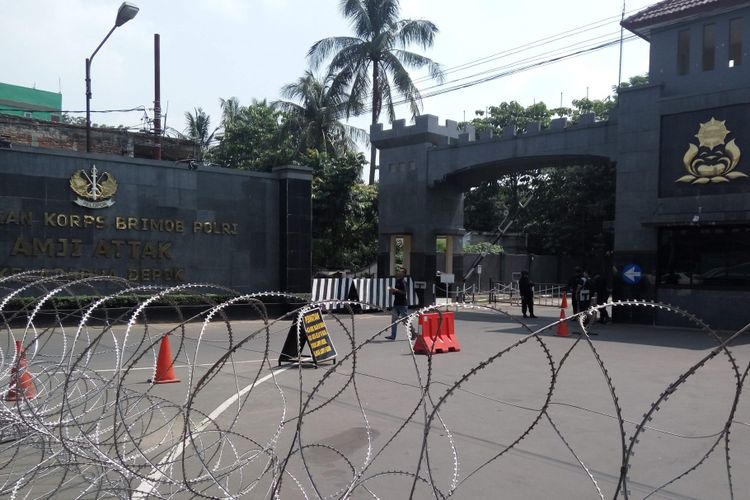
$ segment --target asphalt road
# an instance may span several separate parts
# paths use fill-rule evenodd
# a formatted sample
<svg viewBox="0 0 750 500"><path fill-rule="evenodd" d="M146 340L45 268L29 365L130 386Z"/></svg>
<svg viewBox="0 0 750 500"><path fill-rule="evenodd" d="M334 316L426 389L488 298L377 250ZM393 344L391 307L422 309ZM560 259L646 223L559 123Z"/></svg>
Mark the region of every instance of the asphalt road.
<svg viewBox="0 0 750 500"><path fill-rule="evenodd" d="M168 324L119 325L95 341L100 330L55 329L40 333L40 343L29 345L30 370L38 377L40 396L32 402L42 429L58 429L55 415L74 415L56 441L76 443L67 453L45 454L28 438L0 447L0 478L7 486L27 476L18 493L34 498L54 489L67 497L91 487L88 497L104 496L101 487L116 484L142 497L226 497L241 493L247 498L268 498L276 487L281 498L427 498L451 495L456 498L567 499L614 498L620 482L623 453L637 432L627 476L628 498L649 498L672 499L730 498L727 461L729 455L734 498L750 497L750 479L744 472L750 465L750 408L743 392L732 415L738 380L750 362L748 334L711 358L717 342L701 331L624 325L596 325L590 340L580 335L556 336L554 327L531 337L530 333L557 320L559 309L538 308L539 318L524 325L505 315L478 310L456 312L455 332L462 350L430 356L413 355L402 326L395 341L383 340L391 318L388 314L324 315L338 354L337 363L318 367L276 364L290 321L273 324L265 331L261 322L234 320L192 324L169 335L178 383L150 385L160 337L176 327ZM653 405L671 385L684 379L655 412ZM23 474L45 460L52 465L42 473ZM73 461L76 473L60 479ZM65 386L65 369L76 373ZM518 308L508 310L517 320Z"/></svg>

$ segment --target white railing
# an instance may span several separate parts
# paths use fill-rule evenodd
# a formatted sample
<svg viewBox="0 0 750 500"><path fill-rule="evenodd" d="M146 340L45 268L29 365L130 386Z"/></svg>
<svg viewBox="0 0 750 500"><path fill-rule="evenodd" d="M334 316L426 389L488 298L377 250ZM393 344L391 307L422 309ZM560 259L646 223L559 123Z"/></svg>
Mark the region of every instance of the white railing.
<svg viewBox="0 0 750 500"><path fill-rule="evenodd" d="M557 307L560 303L563 292L567 290L567 285L556 283L535 283L534 290L534 302L536 305ZM520 305L521 299L520 292L517 281L502 283L503 282L494 283L492 288L488 293L487 301L491 303L507 303L513 305Z"/></svg>
<svg viewBox="0 0 750 500"><path fill-rule="evenodd" d="M447 294L441 284L436 289L436 303L440 304L457 302L476 303L502 303L519 306L521 302L520 292L517 282L495 282L490 289L484 289L480 291L476 285L464 285L460 287L452 287ZM555 283L535 283L534 290L534 305L559 307L563 294L567 289L567 285Z"/></svg>

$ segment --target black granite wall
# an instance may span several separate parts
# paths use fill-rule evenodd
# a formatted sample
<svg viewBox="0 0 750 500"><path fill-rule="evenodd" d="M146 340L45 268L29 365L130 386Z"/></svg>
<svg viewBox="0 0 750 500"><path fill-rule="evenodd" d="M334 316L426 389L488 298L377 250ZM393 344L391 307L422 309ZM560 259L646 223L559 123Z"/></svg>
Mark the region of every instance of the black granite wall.
<svg viewBox="0 0 750 500"><path fill-rule="evenodd" d="M188 169L184 164L32 149L0 150L0 277L21 270L43 268L86 271L129 278L143 283L174 284L185 282L212 282L243 291L281 290L288 284L300 292L310 285L309 261L296 256L310 254L310 171L299 167L280 168L271 173L259 173L217 168ZM93 165L101 177L107 172L118 185L110 206L92 208L76 204L77 198L92 204L71 189L71 179L80 169L90 176ZM281 195L293 191L289 204L280 203Z"/></svg>

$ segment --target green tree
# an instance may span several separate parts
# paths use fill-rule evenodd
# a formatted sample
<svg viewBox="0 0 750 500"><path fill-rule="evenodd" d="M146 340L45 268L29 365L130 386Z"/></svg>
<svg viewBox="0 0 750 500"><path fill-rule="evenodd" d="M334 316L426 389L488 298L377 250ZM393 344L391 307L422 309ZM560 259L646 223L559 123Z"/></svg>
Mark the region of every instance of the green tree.
<svg viewBox="0 0 750 500"><path fill-rule="evenodd" d="M63 112L61 119L62 123L67 124L82 126L86 126L86 118L82 116L80 117L72 117L69 113Z"/></svg>
<svg viewBox="0 0 750 500"><path fill-rule="evenodd" d="M465 245L463 249L464 253L484 255L497 255L502 254L504 250L501 245L495 244L485 241L474 244Z"/></svg>
<svg viewBox="0 0 750 500"><path fill-rule="evenodd" d="M503 189L502 185L497 181L487 181L465 193L464 206L464 224L467 229L473 231L496 231L504 217L504 211L507 207L506 193Z"/></svg>
<svg viewBox="0 0 750 500"><path fill-rule="evenodd" d="M219 144L211 150L210 159L214 162L226 167L259 171L270 171L273 167L288 164L295 158L294 138L283 132L284 115L270 106L264 101L255 102L249 106L237 106L229 119L225 113L222 133L219 138Z"/></svg>
<svg viewBox="0 0 750 500"><path fill-rule="evenodd" d="M406 50L409 45L415 43L425 49L431 47L438 29L434 24L426 20L399 19L399 0L342 0L341 5L343 15L351 21L355 37L332 37L320 40L309 49L308 56L315 68L332 55L328 71L336 75L333 85L350 86L347 114L353 113L357 103L362 102L366 96L371 96L371 124L377 123L384 104L391 122L395 119L393 95L398 94L408 103L414 116L418 115L421 96L406 68L427 68L433 79L442 80L442 72L438 64L426 57ZM369 185L374 183L376 148L371 146Z"/></svg>
<svg viewBox="0 0 750 500"><path fill-rule="evenodd" d="M613 167L579 165L566 168L552 168L527 171L504 176L496 181L486 182L466 193L464 207L466 229L477 231L495 231L507 212L518 212L512 230L527 232L531 237L530 250L536 253L565 254L584 256L612 247L611 233L602 232L603 222L614 218L615 172ZM577 122L584 113L594 113L598 119L606 119L616 104L616 99L592 100L585 98L572 101L572 107L549 109L542 101L526 108L514 101L487 108L487 112L479 111L472 123L478 130L490 128L498 132L513 123L522 131L533 121L540 121L543 128L549 126L552 116L566 116ZM529 194L533 194L533 199L524 209L518 210L519 204Z"/></svg>
<svg viewBox="0 0 750 500"><path fill-rule="evenodd" d="M75 117L64 111L61 116L61 123L66 124L80 126L86 126L86 120L85 116ZM105 128L123 130L127 130L128 127L121 125L112 125L92 123L91 126L93 128Z"/></svg>
<svg viewBox="0 0 750 500"><path fill-rule="evenodd" d="M187 123L185 132L188 139L194 142L199 152L198 159L201 160L210 147L213 140L216 129L210 131L210 117L199 107L194 109L194 113L185 112L185 116Z"/></svg>
<svg viewBox="0 0 750 500"><path fill-rule="evenodd" d="M466 228L475 231L496 231L507 214L516 212L525 192L530 190L540 174L540 170L531 170L526 172L507 175L496 181L485 182L467 192L465 196L464 211ZM543 128L548 127L553 115L568 112L564 109L549 109L543 101L526 107L514 101L488 107L486 112L481 110L474 112L477 116L471 123L477 131L491 129L500 135L504 128L514 125L520 133L524 133L531 122L539 122Z"/></svg>
<svg viewBox="0 0 750 500"><path fill-rule="evenodd" d="M359 182L352 185L350 202L347 208L344 233L342 239L345 250L342 267L354 270L360 270L370 265L376 260L377 254L378 228L378 192L377 185L367 185Z"/></svg>
<svg viewBox="0 0 750 500"><path fill-rule="evenodd" d="M601 120L609 119L609 115L616 106L617 100L610 97L608 97L602 100L592 100L588 98L576 99L572 101L573 107L568 115L574 123L578 122L583 114L592 113L594 114L596 119Z"/></svg>
<svg viewBox="0 0 750 500"><path fill-rule="evenodd" d="M522 134L531 122L540 122L543 129L550 125L551 118L557 110L549 110L544 102L539 102L527 107L524 107L516 101L509 102L504 102L497 106L490 106L486 112L479 110L474 113L478 116L471 123L477 131L488 129L492 129L499 134L505 128L510 125L515 125Z"/></svg>
<svg viewBox="0 0 750 500"><path fill-rule="evenodd" d="M362 154L348 153L339 157L333 157L311 149L303 159L303 163L313 169L313 266L316 270L323 269L359 269L373 262L376 255L377 229L377 192L375 186L365 186L361 184L360 177L366 160Z"/></svg>
<svg viewBox="0 0 750 500"><path fill-rule="evenodd" d="M629 88L642 85L645 85L649 83L649 73L645 73L642 75L638 75L632 76L625 82L621 82L619 88ZM612 86L613 92L617 93L618 89L618 86Z"/></svg>
<svg viewBox="0 0 750 500"><path fill-rule="evenodd" d="M220 98L220 107L222 111L222 119L221 126L224 127L227 123L232 121L235 117L239 115L240 109L241 106L237 97L231 97L227 99Z"/></svg>
<svg viewBox="0 0 750 500"><path fill-rule="evenodd" d="M531 250L537 253L562 254L581 256L594 256L607 249L612 249L612 233L603 230L604 222L614 220L615 200L615 184L616 174L614 166L601 166L581 165L564 168L552 168L544 170L542 176L535 181L533 202L519 214L519 228L530 234Z"/></svg>
<svg viewBox="0 0 750 500"><path fill-rule="evenodd" d="M341 86L332 85L333 76L329 75L322 79L317 78L312 72L308 71L295 82L284 86L281 91L281 96L295 101L275 101L272 105L286 115L284 130L298 138L297 153L304 154L309 148L334 155L339 155L356 150L356 141L366 142L368 138L367 133L362 129L345 124L340 121L346 114L345 108L349 98Z"/></svg>

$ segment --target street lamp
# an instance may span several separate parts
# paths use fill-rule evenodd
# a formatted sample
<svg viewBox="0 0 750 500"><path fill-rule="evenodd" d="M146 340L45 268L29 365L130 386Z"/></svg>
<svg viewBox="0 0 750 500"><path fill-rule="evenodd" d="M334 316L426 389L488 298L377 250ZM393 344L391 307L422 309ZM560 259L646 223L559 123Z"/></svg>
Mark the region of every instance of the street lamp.
<svg viewBox="0 0 750 500"><path fill-rule="evenodd" d="M90 112L90 102L92 94L91 89L91 83L90 72L91 62L96 54L107 40L116 28L121 26L135 17L140 8L129 2L123 2L119 8L116 19L115 24L97 47L90 57L86 59L85 63L86 103L86 151L90 153L90 131L91 127Z"/></svg>

